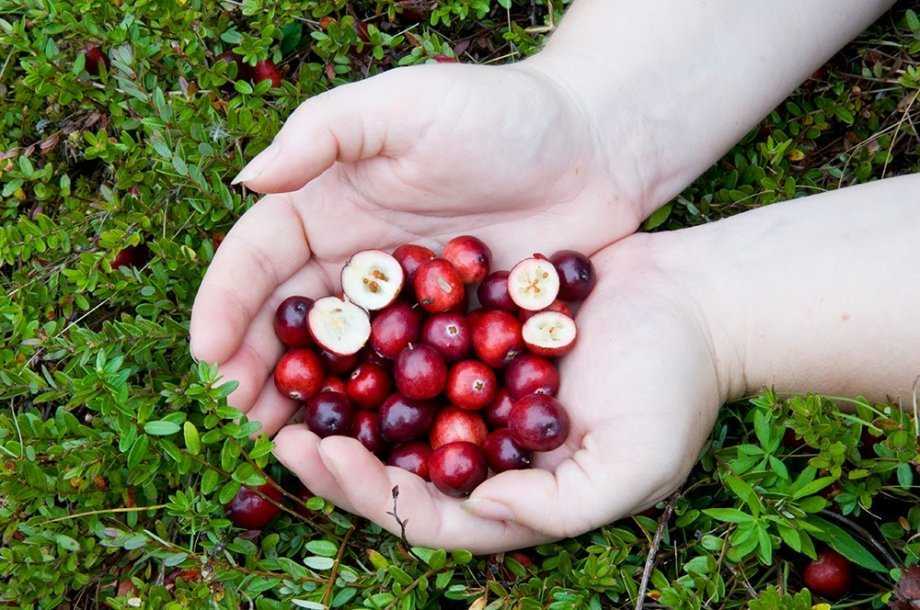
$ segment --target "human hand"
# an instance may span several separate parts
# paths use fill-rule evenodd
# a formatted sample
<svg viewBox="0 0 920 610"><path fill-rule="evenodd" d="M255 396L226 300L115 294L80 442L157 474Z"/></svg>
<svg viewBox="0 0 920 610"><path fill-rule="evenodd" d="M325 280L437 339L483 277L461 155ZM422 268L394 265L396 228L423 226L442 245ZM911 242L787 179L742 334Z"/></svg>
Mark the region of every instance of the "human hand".
<svg viewBox="0 0 920 610"><path fill-rule="evenodd" d="M319 438L302 425L288 425L275 436L275 456L313 492L398 534L401 528L392 515L392 488L399 485L398 514L407 523L406 536L411 543L435 547L466 548L478 553L497 552L576 535L644 508L669 495L687 475L709 433L725 392L705 321L676 278L656 265L655 238L638 234L600 252L593 259L599 283L578 313L579 344L561 363L560 401L566 406L572 424L568 441L557 450L537 455L533 469L500 473L481 484L466 501L447 497L415 475L395 467L385 466L355 439L342 437Z"/></svg>
<svg viewBox="0 0 920 610"><path fill-rule="evenodd" d="M391 249L407 240L434 246L457 234L473 233L491 245L497 261L516 261L534 252L570 248L590 253L635 230L647 210L643 180L627 145L609 146L571 93L542 72L537 61L508 66L428 65L396 70L309 99L291 116L273 144L241 172L242 181L253 190L272 193L295 191L266 198L247 212L225 237L200 287L191 316L191 346L194 357L219 364L224 378L240 382L229 401L274 434L295 408L275 391L269 375L283 348L272 332L271 317L279 302L291 294L324 295L336 290L340 268L350 253L367 248Z"/></svg>

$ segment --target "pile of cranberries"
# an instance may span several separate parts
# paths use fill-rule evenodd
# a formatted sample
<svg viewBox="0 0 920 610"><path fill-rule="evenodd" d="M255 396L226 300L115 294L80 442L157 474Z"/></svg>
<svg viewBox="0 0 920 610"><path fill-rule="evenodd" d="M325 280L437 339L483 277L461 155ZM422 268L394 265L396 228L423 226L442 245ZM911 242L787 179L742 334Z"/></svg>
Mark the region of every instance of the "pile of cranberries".
<svg viewBox="0 0 920 610"><path fill-rule="evenodd" d="M447 243L440 257L424 246L404 244L390 254L375 249L354 253L341 272L342 297L288 297L277 309L273 328L287 350L275 366L274 381L280 393L303 403L303 421L317 436L350 435L386 461L432 482L441 492L457 498L468 494L492 472L530 467L535 451L552 451L566 440L570 424L564 407L555 399L561 380L554 360L573 349L578 331L568 302L579 302L590 294L596 279L590 259L574 251L562 251L549 258L539 255L522 260L509 271L491 271L491 250L476 237L460 235ZM477 283L476 296L481 307L469 311L469 297Z"/></svg>

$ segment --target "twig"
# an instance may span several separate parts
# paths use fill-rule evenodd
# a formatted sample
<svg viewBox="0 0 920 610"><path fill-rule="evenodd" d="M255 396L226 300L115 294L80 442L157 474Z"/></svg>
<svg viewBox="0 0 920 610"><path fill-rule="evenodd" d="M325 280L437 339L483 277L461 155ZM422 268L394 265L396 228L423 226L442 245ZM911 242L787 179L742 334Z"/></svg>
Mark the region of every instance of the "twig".
<svg viewBox="0 0 920 610"><path fill-rule="evenodd" d="M169 504L152 505L137 507L125 507L104 509L89 511L67 515L42 522L40 525L44 525L57 522L99 514L122 513L139 512L149 510L158 510L166 507Z"/></svg>
<svg viewBox="0 0 920 610"><path fill-rule="evenodd" d="M673 493L669 499L658 521L657 529L646 558L636 602L635 610L642 610L652 570L654 566L657 553L659 547L665 530L673 512L673 505L680 492Z"/></svg>
<svg viewBox="0 0 920 610"><path fill-rule="evenodd" d="M321 603L328 608L330 599L332 594L339 567L349 540L356 529L357 525L352 525L352 527L347 531L342 540L328 578L327 587L324 592Z"/></svg>
<svg viewBox="0 0 920 610"><path fill-rule="evenodd" d="M418 560L424 562L424 559L419 556L413 551L412 547L408 541L406 535L406 529L409 519L403 520L398 516L397 507L397 502L399 495L399 486L395 485L391 490L393 501L393 511L385 513L393 517L400 528L400 537L402 542L409 553Z"/></svg>
<svg viewBox="0 0 920 610"><path fill-rule="evenodd" d="M735 577L735 578L741 582L749 596L750 599L756 598L758 594L754 588L751 585L742 571L734 566L729 565L729 569Z"/></svg>
<svg viewBox="0 0 920 610"><path fill-rule="evenodd" d="M896 568L900 565L885 548L882 544L875 540L871 533L860 525L853 521L843 516L823 508L819 513L824 516L840 522L859 534L882 554L892 568Z"/></svg>

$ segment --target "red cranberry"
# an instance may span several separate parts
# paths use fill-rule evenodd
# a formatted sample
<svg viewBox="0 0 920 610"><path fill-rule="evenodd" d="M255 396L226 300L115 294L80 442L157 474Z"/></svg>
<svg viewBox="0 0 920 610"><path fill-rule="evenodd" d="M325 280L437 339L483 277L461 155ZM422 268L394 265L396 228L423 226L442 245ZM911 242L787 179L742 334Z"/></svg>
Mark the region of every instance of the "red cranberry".
<svg viewBox="0 0 920 610"><path fill-rule="evenodd" d="M353 369L357 365L359 358L357 354L343 355L337 354L323 349L318 352L321 359L330 373L339 375L347 373Z"/></svg>
<svg viewBox="0 0 920 610"><path fill-rule="evenodd" d="M368 451L377 454L381 453L385 447L385 444L381 434L378 413L374 411L363 410L355 413L353 421L353 434L357 440L361 442Z"/></svg>
<svg viewBox="0 0 920 610"><path fill-rule="evenodd" d="M324 379L323 365L319 357L311 349L296 348L290 350L284 354L275 366L274 375L274 382L279 392L284 395L296 400L305 400L316 394L322 386Z"/></svg>
<svg viewBox="0 0 920 610"><path fill-rule="evenodd" d="M574 318L571 308L561 300L557 299L545 309L540 311L520 310L518 313L518 317L522 324L524 323L533 316L544 311L552 311L564 314L571 318Z"/></svg>
<svg viewBox="0 0 920 610"><path fill-rule="evenodd" d="M415 346L409 346L401 352L397 359L395 367L395 379L397 388L402 395L414 399L430 399L441 393L445 388L447 377L447 367L443 358L437 350L430 346L422 344Z"/></svg>
<svg viewBox="0 0 920 610"><path fill-rule="evenodd" d="M140 268L150 259L150 250L144 245L138 246L128 246L118 252L111 264L112 269L119 269L123 267L131 267Z"/></svg>
<svg viewBox="0 0 920 610"><path fill-rule="evenodd" d="M277 67L271 60L263 60L256 63L252 71L252 80L255 85L264 80L270 80L273 87L278 87L282 84L283 78L281 71Z"/></svg>
<svg viewBox="0 0 920 610"><path fill-rule="evenodd" d="M435 258L435 253L431 250L425 247L414 244L405 244L398 247L394 250L393 255L402 267L406 277L406 284L411 286L414 280L416 271L422 264Z"/></svg>
<svg viewBox="0 0 920 610"><path fill-rule="evenodd" d="M514 439L522 448L537 451L549 451L562 445L568 436L570 425L568 415L560 403L553 397L542 394L530 394L515 401L509 416L509 429Z"/></svg>
<svg viewBox="0 0 920 610"><path fill-rule="evenodd" d="M465 294L464 286L456 269L447 260L436 258L422 264L416 271L413 283L416 297L422 308L431 313L437 313L449 311L463 302Z"/></svg>
<svg viewBox="0 0 920 610"><path fill-rule="evenodd" d="M844 596L850 591L852 578L851 573L851 565L847 559L830 549L825 549L818 553L818 559L809 563L804 570L803 579L806 586L811 591L823 597L834 599Z"/></svg>
<svg viewBox="0 0 920 610"><path fill-rule="evenodd" d="M305 408L305 422L310 430L322 438L333 435L347 435L352 429L353 409L347 397L341 393L333 392L321 392L307 401Z"/></svg>
<svg viewBox="0 0 920 610"><path fill-rule="evenodd" d="M398 394L392 394L381 406L379 410L381 434L388 442L399 443L417 439L422 437L428 432L434 416L435 408L431 403L410 399Z"/></svg>
<svg viewBox="0 0 920 610"><path fill-rule="evenodd" d="M495 428L507 427L508 423L508 419L513 403L506 389L502 388L498 390L494 399L486 409L485 415L489 425Z"/></svg>
<svg viewBox="0 0 920 610"><path fill-rule="evenodd" d="M502 368L524 350L524 344L521 332L521 325L517 318L508 312L497 310L489 310L475 317L472 322L472 346L479 359L494 368Z"/></svg>
<svg viewBox="0 0 920 610"><path fill-rule="evenodd" d="M446 389L447 396L453 405L465 409L476 410L487 406L495 397L497 390L497 383L495 375L492 369L478 360L465 360L453 365L449 371Z"/></svg>
<svg viewBox="0 0 920 610"><path fill-rule="evenodd" d="M484 453L491 469L497 473L509 470L529 468L532 463L533 456L531 452L519 446L514 440L510 432L506 427L489 433L483 446Z"/></svg>
<svg viewBox="0 0 920 610"><path fill-rule="evenodd" d="M558 371L552 362L545 358L531 354L526 353L516 357L505 369L505 387L513 401L523 396L534 393L545 394L555 396L559 390L560 380Z"/></svg>
<svg viewBox="0 0 920 610"><path fill-rule="evenodd" d="M388 460L388 465L398 467L413 473L425 480L429 480L428 460L431 454L431 449L426 442L420 441L415 441L402 444L394 448L390 453Z"/></svg>
<svg viewBox="0 0 920 610"><path fill-rule="evenodd" d="M596 283L596 277L593 265L589 258L579 252L564 250L556 253L551 257L551 261L556 268L559 275L560 284L559 291L559 297L564 300L571 301L580 301L585 299L592 291Z"/></svg>
<svg viewBox="0 0 920 610"><path fill-rule="evenodd" d="M365 362L357 367L350 376L346 385L346 393L349 399L361 408L376 409L388 397L391 391L391 383L390 376L386 370L379 365L369 362Z"/></svg>
<svg viewBox="0 0 920 610"><path fill-rule="evenodd" d="M405 302L397 301L380 311L371 323L371 331L370 344L374 352L385 358L395 359L404 348L418 340L422 316L420 312Z"/></svg>
<svg viewBox="0 0 920 610"><path fill-rule="evenodd" d="M449 362L457 361L467 356L471 347L471 331L465 316L460 313L441 313L429 317L422 328L421 339L424 343L433 347Z"/></svg>
<svg viewBox="0 0 920 610"><path fill-rule="evenodd" d="M257 530L264 528L268 523L278 515L280 509L251 488L242 486L226 508L227 515L233 523L242 528ZM281 491L272 485L267 483L258 488L258 491L279 502L282 497Z"/></svg>
<svg viewBox="0 0 920 610"><path fill-rule="evenodd" d="M488 246L476 237L466 235L453 238L445 246L442 256L455 267L463 283L470 284L481 282L489 272L491 264L492 253Z"/></svg>
<svg viewBox="0 0 920 610"><path fill-rule="evenodd" d="M341 393L342 394L346 394L346 385L339 377L330 376L325 379L320 390L322 392L328 391Z"/></svg>
<svg viewBox="0 0 920 610"><path fill-rule="evenodd" d="M517 307L511 298L508 288L508 281L509 271L502 270L493 272L486 277L479 286L477 290L477 295L481 306L485 308L496 309L512 312L517 311Z"/></svg>
<svg viewBox="0 0 920 610"><path fill-rule="evenodd" d="M488 432L485 422L478 414L461 409L449 407L440 411L435 418L429 436L430 444L433 450L445 444L460 441L465 441L480 446L485 442Z"/></svg>
<svg viewBox="0 0 920 610"><path fill-rule="evenodd" d="M307 322L307 315L313 303L312 299L300 296L292 296L284 300L277 308L274 320L274 329L277 336L282 343L289 347L305 347L312 343Z"/></svg>
<svg viewBox="0 0 920 610"><path fill-rule="evenodd" d="M95 44L88 44L82 49L85 56L85 60L84 65L87 72L93 75L98 75L101 71L102 66L109 67L109 60L106 54L102 50L100 46Z"/></svg>
<svg viewBox="0 0 920 610"><path fill-rule="evenodd" d="M462 441L447 444L433 450L428 462L430 478L437 488L446 495L453 497L462 497L467 495L486 479L488 471L485 457L479 447L471 443Z"/></svg>

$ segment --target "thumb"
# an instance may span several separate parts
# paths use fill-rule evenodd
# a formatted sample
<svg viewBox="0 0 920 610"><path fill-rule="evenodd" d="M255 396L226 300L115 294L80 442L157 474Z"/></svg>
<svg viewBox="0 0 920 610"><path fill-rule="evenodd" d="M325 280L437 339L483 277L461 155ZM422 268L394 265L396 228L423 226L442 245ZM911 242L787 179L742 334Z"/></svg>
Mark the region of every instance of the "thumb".
<svg viewBox="0 0 920 610"><path fill-rule="evenodd" d="M243 183L252 190L264 193L291 192L299 189L329 168L335 161L354 162L372 158L379 155L395 156L407 148L420 122L418 112L406 112L407 107L418 107L418 99L424 87L415 77L406 78L408 70L396 70L362 81L341 86L304 101L288 119L271 144L248 163L233 180L233 184Z"/></svg>

